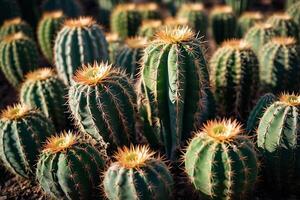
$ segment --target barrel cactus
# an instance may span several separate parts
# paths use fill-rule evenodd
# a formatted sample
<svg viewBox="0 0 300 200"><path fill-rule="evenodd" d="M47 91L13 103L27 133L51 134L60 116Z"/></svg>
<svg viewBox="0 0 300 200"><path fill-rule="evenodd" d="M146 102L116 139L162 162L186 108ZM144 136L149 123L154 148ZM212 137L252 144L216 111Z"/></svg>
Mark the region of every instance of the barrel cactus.
<svg viewBox="0 0 300 200"><path fill-rule="evenodd" d="M43 12L50 12L60 10L62 10L65 15L72 18L80 16L82 12L82 9L80 4L78 0L44 0L46 1L43 1L41 8L42 7Z"/></svg>
<svg viewBox="0 0 300 200"><path fill-rule="evenodd" d="M106 36L106 38L108 45L109 59L110 63L114 63L116 58L116 54L120 46L122 46L123 42L116 33L107 33Z"/></svg>
<svg viewBox="0 0 300 200"><path fill-rule="evenodd" d="M189 144L184 157L185 169L189 178L196 189L206 198L216 200L241 199L245 199L247 194L252 191L257 178L258 170L258 161L254 145L247 137L243 135L241 125L235 121L229 120L218 120L216 121L209 121L202 130L196 132L196 134Z"/></svg>
<svg viewBox="0 0 300 200"><path fill-rule="evenodd" d="M162 25L162 21L160 20L144 20L142 23L141 27L139 29L138 35L146 38L151 39L155 36L156 32L160 29Z"/></svg>
<svg viewBox="0 0 300 200"><path fill-rule="evenodd" d="M148 147L144 146L126 148L120 149L115 156L116 162L112 163L104 175L103 185L104 185L105 196L110 200L138 199L145 200L171 200L173 191L173 179L168 169L168 167L161 159L154 156L154 152L150 151Z"/></svg>
<svg viewBox="0 0 300 200"><path fill-rule="evenodd" d="M56 38L54 48L54 58L56 67L59 75L66 85L70 85L72 82L72 78L75 71L84 64L92 63L96 61L108 61L108 47L106 39L101 27L90 17L82 17L75 19L67 20L62 28L59 32Z"/></svg>
<svg viewBox="0 0 300 200"><path fill-rule="evenodd" d="M250 8L253 2L253 0L225 0L225 1L227 5L232 7L234 11L237 15L241 15L242 13Z"/></svg>
<svg viewBox="0 0 300 200"><path fill-rule="evenodd" d="M17 88L22 81L26 73L33 70L37 68L38 56L38 50L36 45L34 41L23 34L23 33L19 32L18 33L5 37L0 43L0 66L2 71L6 78L13 86Z"/></svg>
<svg viewBox="0 0 300 200"><path fill-rule="evenodd" d="M36 162L38 158L39 152L41 148L47 137L51 136L55 131L55 130L51 122L39 111L32 109L26 105L19 104L9 107L1 113L0 120L0 157L3 163L8 170L13 173L21 177L28 179L33 179L35 170Z"/></svg>
<svg viewBox="0 0 300 200"><path fill-rule="evenodd" d="M5 37L9 35L14 34L20 32L24 33L24 34L30 38L34 39L33 32L33 31L30 25L28 24L20 18L18 17L19 18L14 18L9 20L5 20L3 25L1 26L0 31L0 40L1 40Z"/></svg>
<svg viewBox="0 0 300 200"><path fill-rule="evenodd" d="M248 30L256 24L263 21L263 15L259 12L246 12L238 19L237 30L237 35L240 39L241 38L245 35Z"/></svg>
<svg viewBox="0 0 300 200"><path fill-rule="evenodd" d="M0 0L0 27L5 20L14 18L19 17L21 16L21 12L17 2L16 0Z"/></svg>
<svg viewBox="0 0 300 200"><path fill-rule="evenodd" d="M90 143L81 139L77 134L70 132L64 132L59 135L49 138L41 154L37 164L36 177L40 185L46 194L50 195L56 199L78 200L81 199L97 199L101 195L98 187L101 183L100 174L105 165L105 160L103 155Z"/></svg>

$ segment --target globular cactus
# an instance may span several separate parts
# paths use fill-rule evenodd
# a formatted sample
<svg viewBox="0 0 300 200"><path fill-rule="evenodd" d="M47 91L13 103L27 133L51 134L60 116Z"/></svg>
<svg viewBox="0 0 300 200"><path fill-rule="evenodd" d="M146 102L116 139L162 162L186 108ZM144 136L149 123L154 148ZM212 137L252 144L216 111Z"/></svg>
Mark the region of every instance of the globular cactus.
<svg viewBox="0 0 300 200"><path fill-rule="evenodd" d="M221 44L224 41L233 38L235 38L236 35L237 19L231 7L225 6L216 6L212 11L210 18L211 22L213 38L217 44Z"/></svg>
<svg viewBox="0 0 300 200"><path fill-rule="evenodd" d="M109 59L110 63L114 63L116 58L116 54L118 50L120 47L121 45L122 47L123 42L116 33L107 33L106 35L106 39L108 43L108 45Z"/></svg>
<svg viewBox="0 0 300 200"><path fill-rule="evenodd" d="M274 37L278 35L275 29L271 24L262 23L258 23L248 30L244 37L245 41L246 41L250 44L252 48L258 56L258 54L262 47L267 43Z"/></svg>
<svg viewBox="0 0 300 200"><path fill-rule="evenodd" d="M0 66L2 71L6 78L13 86L17 88L22 81L26 73L33 70L37 68L38 56L38 50L36 45L34 41L23 34L21 32L5 37L0 43Z"/></svg>
<svg viewBox="0 0 300 200"><path fill-rule="evenodd" d="M96 199L100 197L99 185L101 184L100 174L104 168L105 164L104 156L89 142L80 138L79 136L71 132L64 132L60 135L49 138L41 154L37 164L36 177L40 185L45 193L56 199L70 200L89 199Z"/></svg>
<svg viewBox="0 0 300 200"><path fill-rule="evenodd" d="M5 37L9 35L14 34L20 32L24 33L27 36L32 39L34 39L33 31L30 25L28 24L20 18L18 17L19 18L14 18L9 20L5 20L3 25L1 26L0 31L0 41Z"/></svg>
<svg viewBox="0 0 300 200"><path fill-rule="evenodd" d="M128 38L125 40L125 44L123 46L119 47L119 49L116 53L116 58L115 62L116 66L118 66L126 70L126 73L129 74L129 75L132 80L136 79L141 67L140 62L141 59L143 55L144 49L145 48L147 43L147 39L146 38L138 37L131 37L133 38Z"/></svg>
<svg viewBox="0 0 300 200"><path fill-rule="evenodd" d="M121 39L124 39L128 37L137 35L138 31L139 28L142 22L142 17L143 19L141 12L138 11L137 5L132 3L133 4L121 4L116 7L113 11L111 17L111 30L116 33L118 34Z"/></svg>
<svg viewBox="0 0 300 200"><path fill-rule="evenodd" d="M69 20L65 21L63 28L59 32L56 38L54 48L54 58L59 77L63 80L66 85L70 85L72 82L72 78L75 71L84 64L92 63L96 61L107 61L109 56L108 53L108 45L104 34L101 27L90 17L81 17L81 18Z"/></svg>
<svg viewBox="0 0 300 200"><path fill-rule="evenodd" d="M163 24L161 20L143 20L141 27L139 29L138 35L142 37L149 38L147 39L152 39L155 35L156 32L161 28Z"/></svg>
<svg viewBox="0 0 300 200"><path fill-rule="evenodd" d="M143 20L156 20L161 19L161 11L159 5L155 3L151 2L149 3L141 3L137 5L137 9L141 14Z"/></svg>
<svg viewBox="0 0 300 200"><path fill-rule="evenodd" d="M105 195L109 200L122 200L129 199L152 200L169 200L173 199L173 179L168 169L168 167L161 159L154 156L155 153L145 146L131 147L129 148L125 147L117 152L115 156L116 162L112 163L111 165L105 173L103 182Z"/></svg>
<svg viewBox="0 0 300 200"><path fill-rule="evenodd" d="M295 91L295 92L299 91L300 83L298 78L300 75L300 50L298 44L294 38L286 37L274 37L270 42L263 46L260 52L260 78L262 85L263 91L270 91L276 94L282 92L287 91L291 92Z"/></svg>
<svg viewBox="0 0 300 200"><path fill-rule="evenodd" d="M8 108L1 113L0 120L0 157L3 162L6 168L11 172L21 177L28 179L33 179L35 171L36 163L41 148L47 137L51 136L55 131L55 130L50 120L39 111L32 109L25 105L19 104Z"/></svg>
<svg viewBox="0 0 300 200"><path fill-rule="evenodd" d="M21 16L21 12L17 2L16 0L0 0L0 27L4 21L10 19L14 18L19 17Z"/></svg>
<svg viewBox="0 0 300 200"><path fill-rule="evenodd" d="M135 142L136 134L135 128L136 120L136 95L133 85L125 72L110 65L102 63L100 64L95 63L93 66L85 66L80 71L79 69L74 77L75 84L70 88L68 97L69 99L69 106L73 116L80 129L90 135L98 141L108 143L113 147L127 145Z"/></svg>
<svg viewBox="0 0 300 200"><path fill-rule="evenodd" d="M253 0L225 0L226 4L231 7L232 7L234 11L237 15L241 15L242 13L250 8L253 2Z"/></svg>
<svg viewBox="0 0 300 200"><path fill-rule="evenodd" d="M39 45L45 58L51 63L53 62L53 51L55 39L57 35L57 34L62 27L64 20L66 19L62 11L54 11L52 12L48 12L44 13L44 14L38 25L37 32L37 36Z"/></svg>
<svg viewBox="0 0 300 200"><path fill-rule="evenodd" d="M162 145L168 158L175 159L177 155L177 149L184 140L189 137L195 126L197 126L205 113L207 105L206 99L207 95L205 91L208 87L208 83L209 79L205 59L202 52L201 41L192 30L186 27L180 28L167 28L157 33L156 38L148 44L144 52L144 56L142 60L142 66L139 87L140 92L139 105L140 112L144 123L144 133L149 142L153 146L158 146Z"/></svg>
<svg viewBox="0 0 300 200"><path fill-rule="evenodd" d="M69 17L73 17L72 18L80 16L82 12L82 9L80 4L78 0L44 0L46 1L43 1L41 8L42 7L43 12L50 12L59 10L63 11L64 14Z"/></svg>
<svg viewBox="0 0 300 200"><path fill-rule="evenodd" d="M263 15L259 12L246 12L238 19L237 28L237 35L240 39L241 38L245 35L248 30L256 24L262 22L263 18Z"/></svg>
<svg viewBox="0 0 300 200"><path fill-rule="evenodd" d="M197 132L195 136L188 145L184 158L186 172L190 180L196 189L201 193L204 198L216 200L246 199L248 193L252 191L257 178L258 170L258 161L254 146L254 144L245 136L243 134L240 124L235 121L229 120L219 120L217 121L211 121L206 124L203 129Z"/></svg>
<svg viewBox="0 0 300 200"><path fill-rule="evenodd" d="M288 15L290 15L293 19L299 26L300 23L300 1L294 4L292 5L294 6L288 7L290 8L286 11Z"/></svg>
<svg viewBox="0 0 300 200"><path fill-rule="evenodd" d="M243 121L252 107L252 104L256 97L259 84L259 66L258 59L251 47L246 41L233 39L223 43L221 47L215 52L210 61L211 76L213 92L218 103L217 108L219 114L226 117L235 116Z"/></svg>
<svg viewBox="0 0 300 200"><path fill-rule="evenodd" d="M39 109L48 117L51 119L55 126L56 130L61 130L65 128L67 119L66 113L67 109L66 105L66 96L67 92L66 87L62 81L58 77L56 73L50 68L42 68L31 72L26 75L26 79L21 88L20 93L20 99L22 103L26 104Z"/></svg>

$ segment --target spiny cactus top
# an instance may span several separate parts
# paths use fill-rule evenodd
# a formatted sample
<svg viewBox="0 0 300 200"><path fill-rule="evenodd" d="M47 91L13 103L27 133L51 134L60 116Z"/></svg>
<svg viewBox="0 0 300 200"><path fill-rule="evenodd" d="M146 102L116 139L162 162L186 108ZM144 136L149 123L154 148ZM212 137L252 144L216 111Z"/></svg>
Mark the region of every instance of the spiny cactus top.
<svg viewBox="0 0 300 200"><path fill-rule="evenodd" d="M1 40L5 37L9 35L14 34L20 32L24 33L27 36L32 39L34 39L33 32L33 31L30 25L28 24L20 18L18 17L19 18L8 19L10 20L5 20L3 25L1 26L0 31L0 40Z"/></svg>
<svg viewBox="0 0 300 200"><path fill-rule="evenodd" d="M149 200L159 200L163 199L167 200L172 199L173 187L173 179L166 165L161 159L154 156L155 153L151 151L147 146L139 146L135 147L131 146L130 148L119 149L115 156L116 162L112 163L108 170L105 172L104 185L105 196L110 200L138 199Z"/></svg>
<svg viewBox="0 0 300 200"><path fill-rule="evenodd" d="M197 132L195 136L188 145L184 158L185 164L185 169L194 187L207 197L210 199L244 199L245 195L252 190L257 177L258 169L258 162L253 143L246 137L242 135L241 125L235 121L229 120L218 120L208 122L203 129Z"/></svg>
<svg viewBox="0 0 300 200"><path fill-rule="evenodd" d="M242 38L249 29L253 26L259 22L262 22L263 18L263 15L259 12L245 12L238 20L237 34L238 37Z"/></svg>
<svg viewBox="0 0 300 200"><path fill-rule="evenodd" d="M144 37L151 39L153 38L155 34L161 27L163 23L161 20L143 20L142 24L139 30L139 36Z"/></svg>
<svg viewBox="0 0 300 200"><path fill-rule="evenodd" d="M41 7L44 12L50 12L60 10L62 10L65 15L69 17L79 17L82 11L81 7L80 2L79 0L44 0Z"/></svg>

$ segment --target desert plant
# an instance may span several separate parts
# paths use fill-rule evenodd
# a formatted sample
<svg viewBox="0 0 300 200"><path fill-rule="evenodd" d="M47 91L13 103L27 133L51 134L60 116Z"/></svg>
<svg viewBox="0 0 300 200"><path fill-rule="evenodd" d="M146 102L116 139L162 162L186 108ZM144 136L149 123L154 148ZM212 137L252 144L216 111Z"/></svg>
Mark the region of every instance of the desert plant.
<svg viewBox="0 0 300 200"><path fill-rule="evenodd" d="M263 15L259 12L245 12L243 15L242 14L238 20L237 27L237 35L240 39L241 38L245 35L248 30L256 24L263 21Z"/></svg>
<svg viewBox="0 0 300 200"><path fill-rule="evenodd" d="M43 1L41 8L42 7L43 12L51 12L59 10L63 11L64 15L68 16L69 17L77 17L81 15L82 11L81 5L80 4L78 0L44 0L46 1Z"/></svg>
<svg viewBox="0 0 300 200"><path fill-rule="evenodd" d="M0 0L0 27L5 20L14 18L19 17L21 16L21 12L18 4L16 0Z"/></svg>
<svg viewBox="0 0 300 200"><path fill-rule="evenodd" d="M232 7L234 11L237 15L241 15L242 13L250 8L253 2L253 0L225 0L225 1L227 5Z"/></svg>
<svg viewBox="0 0 300 200"><path fill-rule="evenodd" d="M156 32L160 29L162 25L162 21L160 20L143 20L141 27L139 29L138 35L146 38L151 39L155 36Z"/></svg>
<svg viewBox="0 0 300 200"><path fill-rule="evenodd" d="M106 35L106 39L108 43L108 45L109 59L110 63L114 63L116 59L116 54L119 48L123 45L123 41L120 39L116 33L107 33Z"/></svg>
<svg viewBox="0 0 300 200"><path fill-rule="evenodd" d="M14 34L20 32L24 33L27 36L32 39L34 39L33 32L33 31L30 25L28 24L20 18L18 17L19 18L8 19L10 20L5 20L3 24L0 29L0 40L1 40L5 37L9 35Z"/></svg>

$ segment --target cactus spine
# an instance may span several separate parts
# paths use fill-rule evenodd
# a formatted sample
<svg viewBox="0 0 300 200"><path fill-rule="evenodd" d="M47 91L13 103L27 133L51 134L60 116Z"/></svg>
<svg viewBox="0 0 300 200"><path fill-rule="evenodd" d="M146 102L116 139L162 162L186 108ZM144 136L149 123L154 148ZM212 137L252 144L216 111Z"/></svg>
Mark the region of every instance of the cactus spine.
<svg viewBox="0 0 300 200"><path fill-rule="evenodd" d="M95 199L99 196L100 172L104 169L105 161L100 152L93 146L85 141L83 141L75 134L71 132L67 133L65 132L58 136L49 138L40 156L37 166L36 176L39 183L45 192L56 199L66 199L70 200L89 199Z"/></svg>
<svg viewBox="0 0 300 200"><path fill-rule="evenodd" d="M162 21L158 20L143 20L141 27L140 26L138 35L142 37L144 37L148 39L152 39L155 35L155 34L159 29L162 25Z"/></svg>
<svg viewBox="0 0 300 200"><path fill-rule="evenodd" d="M19 104L8 108L1 113L0 126L0 157L4 164L7 169L11 172L17 175L28 179L32 179L34 174L36 162L42 145L46 140L46 136L47 137L54 133L55 130L52 124L40 111L34 110L29 107L24 105Z"/></svg>
<svg viewBox="0 0 300 200"><path fill-rule="evenodd" d="M0 27L5 20L14 18L19 17L21 16L21 12L17 2L16 0L0 0Z"/></svg>
<svg viewBox="0 0 300 200"><path fill-rule="evenodd" d="M9 20L5 20L3 25L1 26L0 31L0 40L1 40L7 36L13 34L20 32L24 33L27 36L32 39L34 39L32 27L24 21L22 21L22 19L18 17L19 18L14 18Z"/></svg>
<svg viewBox="0 0 300 200"><path fill-rule="evenodd" d="M54 55L55 63L57 68L58 74L63 81L66 85L70 85L72 82L73 73L80 67L84 64L92 63L96 61L108 61L108 47L106 39L104 34L101 28L92 18L86 17L82 17L74 20L67 20L65 24L58 34L56 38L54 49Z"/></svg>
<svg viewBox="0 0 300 200"><path fill-rule="evenodd" d="M240 38L242 38L251 27L260 22L262 22L263 18L263 15L259 12L246 12L239 18L237 26L237 36Z"/></svg>
<svg viewBox="0 0 300 200"><path fill-rule="evenodd" d="M232 7L234 11L237 15L241 15L242 13L250 8L253 1L251 0L225 0L226 4Z"/></svg>
<svg viewBox="0 0 300 200"><path fill-rule="evenodd" d="M63 11L63 12L66 16L74 18L75 17L77 17L81 15L81 6L78 0L45 0L42 4L42 10L45 12L51 12L59 10Z"/></svg>
<svg viewBox="0 0 300 200"><path fill-rule="evenodd" d="M33 70L37 68L37 62L38 52L37 47L34 41L30 39L21 32L8 36L3 39L0 44L0 66L2 71L6 78L13 86L17 88L23 79L24 75L28 72Z"/></svg>
<svg viewBox="0 0 300 200"><path fill-rule="evenodd" d="M160 158L154 158L154 152L150 151L148 147L144 146L137 146L139 147L124 148L119 150L115 156L116 162L112 163L108 170L105 172L104 185L105 196L110 200L136 199L151 200L159 200L163 199L168 200L172 199L173 187L173 179L166 165Z"/></svg>

